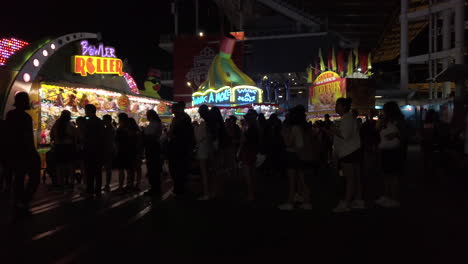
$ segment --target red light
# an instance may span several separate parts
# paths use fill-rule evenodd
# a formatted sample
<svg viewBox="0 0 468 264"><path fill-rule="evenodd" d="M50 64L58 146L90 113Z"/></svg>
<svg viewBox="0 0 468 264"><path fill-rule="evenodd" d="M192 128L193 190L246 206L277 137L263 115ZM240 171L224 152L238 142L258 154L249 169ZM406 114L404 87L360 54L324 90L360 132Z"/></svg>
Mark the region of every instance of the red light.
<svg viewBox="0 0 468 264"><path fill-rule="evenodd" d="M19 50L25 47L28 43L24 41L12 38L9 39L5 38L4 39L0 39L0 66L5 65L9 57L11 56Z"/></svg>

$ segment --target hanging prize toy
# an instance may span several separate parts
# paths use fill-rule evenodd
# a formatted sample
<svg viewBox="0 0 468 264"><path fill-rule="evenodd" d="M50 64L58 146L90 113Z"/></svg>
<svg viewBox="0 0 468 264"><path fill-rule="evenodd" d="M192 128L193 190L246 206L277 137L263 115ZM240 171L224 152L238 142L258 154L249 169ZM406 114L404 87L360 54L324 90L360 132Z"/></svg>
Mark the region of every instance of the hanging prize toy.
<svg viewBox="0 0 468 264"><path fill-rule="evenodd" d="M54 106L58 107L62 107L64 106L62 92L63 94L63 89L59 89L59 94L57 94L57 96L56 100L54 104Z"/></svg>
<svg viewBox="0 0 468 264"><path fill-rule="evenodd" d="M125 95L124 94L122 95L118 98L118 103L117 101L119 109L125 111L129 109L130 103L129 98Z"/></svg>

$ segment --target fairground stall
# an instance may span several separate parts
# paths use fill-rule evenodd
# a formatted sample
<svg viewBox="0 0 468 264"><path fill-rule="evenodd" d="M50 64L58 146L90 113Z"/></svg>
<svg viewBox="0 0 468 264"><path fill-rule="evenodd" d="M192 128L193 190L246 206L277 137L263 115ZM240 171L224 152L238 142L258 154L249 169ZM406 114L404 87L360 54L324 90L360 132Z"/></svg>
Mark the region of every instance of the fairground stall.
<svg viewBox="0 0 468 264"><path fill-rule="evenodd" d="M255 109L257 112L265 114L266 117L277 111L279 105L271 104L264 104L263 90L257 87L254 81L237 67L232 60L231 56L235 45L236 39L224 38L221 43L219 54L215 56L209 68L207 79L201 84L196 92L192 94L192 107L186 110L192 118L197 119L198 115L197 111L199 106L203 104L219 107L224 118L233 115L244 115L250 109Z"/></svg>
<svg viewBox="0 0 468 264"><path fill-rule="evenodd" d="M375 95L376 89L375 80L372 78L370 54L361 52L357 49L351 50L340 50L337 57L333 49L328 52L328 64L326 67L322 56L321 50L319 50L318 61L315 62L315 67L308 68L308 78L311 83L309 87L309 96L308 119L312 121L323 119L325 114L329 114L332 120L339 118L335 111L335 103L338 98L343 97L347 97L352 98L352 108L358 116L365 117L369 112L375 108Z"/></svg>
<svg viewBox="0 0 468 264"><path fill-rule="evenodd" d="M142 125L146 122L145 116L146 110L155 109L164 120L170 120L170 110L171 102L149 96L148 90L144 96L139 90L134 80L126 70L126 65L118 56L116 49L101 43L98 35L91 33L75 33L62 36L55 39L43 39L31 44L8 38L0 47L4 60L0 68L0 114L4 117L9 110L13 109L14 96L19 92L28 92L32 102L32 108L29 112L33 120L33 126L37 142L42 146L50 143L49 132L55 120L59 117L62 110L67 109L72 113L73 119L84 115L84 106L88 104L95 104L99 118L108 113L116 120L117 114L121 112L127 113Z"/></svg>

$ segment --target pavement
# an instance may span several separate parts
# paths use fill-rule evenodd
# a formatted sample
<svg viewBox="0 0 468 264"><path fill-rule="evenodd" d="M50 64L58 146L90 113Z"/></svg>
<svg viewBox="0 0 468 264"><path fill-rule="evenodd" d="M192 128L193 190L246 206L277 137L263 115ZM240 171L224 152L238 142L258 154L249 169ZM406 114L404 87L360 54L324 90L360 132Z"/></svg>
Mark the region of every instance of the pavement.
<svg viewBox="0 0 468 264"><path fill-rule="evenodd" d="M223 263L263 263L274 262L305 263L342 263L346 261L356 263L468 263L466 253L468 234L467 173L445 170L437 180L429 182L425 179L418 149L414 145L409 152L407 172L402 182L402 206L398 209L381 209L369 203L368 209L341 214L334 214L330 211L336 204L342 180L333 174L324 172L313 180L313 210L280 211L276 207L286 196L287 178L265 174L258 178L258 201L252 203L245 200L245 187L241 177L231 177L225 181L225 198L212 201L196 201L201 189L199 177L191 176L189 187L193 194L183 198L171 196L172 183L169 178L164 179L164 200L156 200L142 194L147 187L146 180L142 191L118 195L115 191L118 183L112 182L113 192L106 194L100 199L85 199L77 193L59 193L50 191L47 184L41 184L32 206L33 217L14 222L10 215L10 202L4 195L0 201L0 263L156 263L166 261L173 263L193 263L197 261Z"/></svg>

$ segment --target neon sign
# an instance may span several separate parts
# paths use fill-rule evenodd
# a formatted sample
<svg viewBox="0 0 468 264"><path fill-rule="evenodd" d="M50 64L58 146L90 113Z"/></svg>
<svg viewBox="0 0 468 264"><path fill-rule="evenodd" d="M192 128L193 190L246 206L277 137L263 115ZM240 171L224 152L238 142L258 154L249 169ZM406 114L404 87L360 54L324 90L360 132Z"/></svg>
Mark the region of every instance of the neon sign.
<svg viewBox="0 0 468 264"><path fill-rule="evenodd" d="M89 74L117 74L120 76L124 76L123 69L123 64L122 60L118 59L110 58L99 57L87 56L74 56L72 63L72 67L74 71L74 73L78 73L82 76L86 76Z"/></svg>
<svg viewBox="0 0 468 264"><path fill-rule="evenodd" d="M82 41L81 43L80 41L82 51L82 55L85 56L87 55L90 56L105 57L116 58L115 53L114 55L115 49L112 47L105 47L101 42L97 47L93 45L89 45L88 41Z"/></svg>
<svg viewBox="0 0 468 264"><path fill-rule="evenodd" d="M123 61L115 57L115 49L111 47L104 46L103 44L99 44L97 47L88 43L88 41L83 41L79 43L81 44L82 55L74 56L72 60L72 68L74 73L78 73L82 76L86 76L89 74L116 74L120 76L124 76L123 67Z"/></svg>
<svg viewBox="0 0 468 264"><path fill-rule="evenodd" d="M204 92L197 92L192 94L193 105L210 104L215 105L220 104L232 104L236 105L256 103L262 103L262 90L256 87L252 86L244 85L233 87L226 86L219 89L218 90L210 89Z"/></svg>

